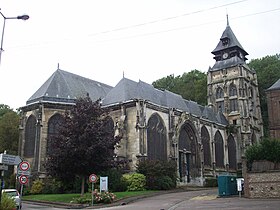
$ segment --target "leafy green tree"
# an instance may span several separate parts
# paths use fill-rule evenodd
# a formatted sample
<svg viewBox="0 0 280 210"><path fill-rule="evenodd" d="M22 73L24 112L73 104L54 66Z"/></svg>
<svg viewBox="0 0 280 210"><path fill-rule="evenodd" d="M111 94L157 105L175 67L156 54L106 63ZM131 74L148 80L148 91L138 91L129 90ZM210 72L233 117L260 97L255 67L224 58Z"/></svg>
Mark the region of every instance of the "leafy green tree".
<svg viewBox="0 0 280 210"><path fill-rule="evenodd" d="M257 75L259 88L260 100L262 115L264 126L264 130L265 136L269 136L268 119L267 100L265 91L275 83L280 77L280 55L276 53L276 55L269 56L269 55L259 59L252 59L248 64L251 68L255 70Z"/></svg>
<svg viewBox="0 0 280 210"><path fill-rule="evenodd" d="M113 162L114 147L119 140L119 138L114 136L114 128L112 124L107 111L100 106L100 99L94 102L88 97L85 98L81 98L76 101L76 105L68 113L67 111L64 117L64 121L59 130L59 134L50 138L49 141L50 151L47 158L46 169L49 175L56 177L64 181L69 181L73 180L73 177L78 177L82 180L81 195L84 195L84 186L85 178L89 176L92 172L98 174L110 168Z"/></svg>
<svg viewBox="0 0 280 210"><path fill-rule="evenodd" d="M205 73L201 72L198 70L192 70L191 72L185 73L181 76L174 77L174 75L170 75L166 77L160 79L153 82L153 86L156 88L161 89L165 89L178 94L182 96L185 99L195 101L202 105L206 105L207 101L207 76Z"/></svg>
<svg viewBox="0 0 280 210"><path fill-rule="evenodd" d="M4 150L6 150L8 154L14 154L14 155L18 153L18 149L19 131L18 127L19 125L19 115L10 109L5 109L7 108L2 109L0 108L2 116L0 116L0 152L4 152Z"/></svg>
<svg viewBox="0 0 280 210"><path fill-rule="evenodd" d="M9 106L4 104L0 104L0 119L1 119L3 115L10 111L13 111Z"/></svg>

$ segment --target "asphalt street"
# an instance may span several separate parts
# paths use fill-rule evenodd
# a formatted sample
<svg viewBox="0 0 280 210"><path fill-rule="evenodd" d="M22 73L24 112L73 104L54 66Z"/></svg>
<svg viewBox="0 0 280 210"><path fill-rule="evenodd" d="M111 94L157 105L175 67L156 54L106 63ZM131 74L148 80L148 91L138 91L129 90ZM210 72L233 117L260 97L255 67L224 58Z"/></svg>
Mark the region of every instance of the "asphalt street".
<svg viewBox="0 0 280 210"><path fill-rule="evenodd" d="M117 202L112 205L107 206L103 205L101 206L87 207L83 209L118 210L190 210L194 209L221 210L225 209L228 210L241 210L246 209L253 210L280 210L280 199L250 199L236 196L226 197L218 197L217 189L212 189L208 190L190 191L168 193L164 193L156 195L143 198L136 198L124 200ZM63 207L40 205L29 203L24 203L23 210L33 210L37 209L50 210L54 210L69 209L69 207Z"/></svg>

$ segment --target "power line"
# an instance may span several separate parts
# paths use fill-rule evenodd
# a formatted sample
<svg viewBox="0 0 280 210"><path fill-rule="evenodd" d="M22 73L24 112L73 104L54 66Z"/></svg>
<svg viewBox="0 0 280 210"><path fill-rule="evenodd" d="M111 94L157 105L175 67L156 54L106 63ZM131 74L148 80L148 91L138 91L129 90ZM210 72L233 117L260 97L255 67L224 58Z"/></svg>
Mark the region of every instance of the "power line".
<svg viewBox="0 0 280 210"><path fill-rule="evenodd" d="M249 0L241 0L239 1L238 1L230 3L217 6L212 7L210 8L198 10L193 12L185 13L180 15L164 18L147 22L133 25L122 27L110 30L100 32L92 34L87 35L90 36L95 36L108 33L125 30L133 28L140 27L148 25L153 24L160 22L168 21L174 19L180 18L186 16L194 15L195 14L204 12L216 9L223 7L230 6L228 5L238 4Z"/></svg>

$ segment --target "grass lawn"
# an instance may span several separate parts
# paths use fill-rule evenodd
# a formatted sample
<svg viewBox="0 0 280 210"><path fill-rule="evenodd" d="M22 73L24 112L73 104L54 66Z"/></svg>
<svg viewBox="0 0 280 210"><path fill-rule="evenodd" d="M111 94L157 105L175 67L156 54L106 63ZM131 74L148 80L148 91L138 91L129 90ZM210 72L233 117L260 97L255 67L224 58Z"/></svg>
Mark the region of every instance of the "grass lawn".
<svg viewBox="0 0 280 210"><path fill-rule="evenodd" d="M43 201L60 202L64 203L68 203L75 198L79 198L80 196L80 194L39 194L37 195L31 195L23 196L23 200ZM115 192L114 194L116 195L117 199L125 198L135 196L151 194L152 193L156 192L158 191L154 191L148 190L150 191L140 191L122 192ZM89 198L91 198L91 194L90 193L86 193L85 196Z"/></svg>

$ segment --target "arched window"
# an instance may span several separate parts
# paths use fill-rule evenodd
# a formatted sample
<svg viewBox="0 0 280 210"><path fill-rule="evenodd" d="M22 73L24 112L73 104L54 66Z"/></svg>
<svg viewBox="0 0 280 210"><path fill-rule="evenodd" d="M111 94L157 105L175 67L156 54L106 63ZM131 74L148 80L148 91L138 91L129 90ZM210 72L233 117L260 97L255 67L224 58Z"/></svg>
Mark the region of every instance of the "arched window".
<svg viewBox="0 0 280 210"><path fill-rule="evenodd" d="M199 176L200 160L198 151L197 140L194 128L190 122L187 122L181 127L179 137L179 149L179 168L180 178L186 177L187 175L187 181L189 182L191 178L193 178Z"/></svg>
<svg viewBox="0 0 280 210"><path fill-rule="evenodd" d="M222 88L220 87L218 87L216 93L216 99L224 98L224 92Z"/></svg>
<svg viewBox="0 0 280 210"><path fill-rule="evenodd" d="M228 154L229 168L232 169L236 169L237 163L236 147L235 141L233 136L231 134L228 138Z"/></svg>
<svg viewBox="0 0 280 210"><path fill-rule="evenodd" d="M216 167L223 168L224 168L224 145L222 136L220 132L218 131L217 131L214 138L215 144L215 157Z"/></svg>
<svg viewBox="0 0 280 210"><path fill-rule="evenodd" d="M204 125L201 129L201 136L203 148L204 160L204 165L207 166L211 166L211 161L210 144L210 136L208 131L206 127Z"/></svg>
<svg viewBox="0 0 280 210"><path fill-rule="evenodd" d="M63 117L59 114L56 114L54 115L49 119L48 124L48 132L47 136L48 134L47 147L47 153L48 155L51 151L52 150L50 144L51 146L50 142L53 137L58 135L59 133L59 128L63 121Z"/></svg>
<svg viewBox="0 0 280 210"><path fill-rule="evenodd" d="M24 157L29 158L33 157L34 155L35 144L36 132L36 119L34 115L30 115L26 123L25 130L25 135L24 152Z"/></svg>
<svg viewBox="0 0 280 210"><path fill-rule="evenodd" d="M231 82L229 89L229 98L230 96L229 103L229 110L230 112L237 111L238 111L238 105L237 94L237 90L236 86L232 83Z"/></svg>
<svg viewBox="0 0 280 210"><path fill-rule="evenodd" d="M231 82L229 89L229 96L237 96L237 90L236 86L232 83Z"/></svg>
<svg viewBox="0 0 280 210"><path fill-rule="evenodd" d="M216 93L216 99L217 107L217 111L224 112L224 92L222 88L220 87L218 87Z"/></svg>
<svg viewBox="0 0 280 210"><path fill-rule="evenodd" d="M147 151L148 159L153 160L167 160L167 135L163 120L161 118L158 114L153 114L148 121L147 132Z"/></svg>

